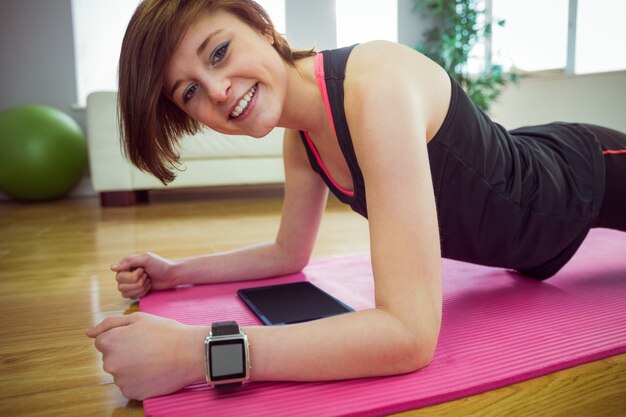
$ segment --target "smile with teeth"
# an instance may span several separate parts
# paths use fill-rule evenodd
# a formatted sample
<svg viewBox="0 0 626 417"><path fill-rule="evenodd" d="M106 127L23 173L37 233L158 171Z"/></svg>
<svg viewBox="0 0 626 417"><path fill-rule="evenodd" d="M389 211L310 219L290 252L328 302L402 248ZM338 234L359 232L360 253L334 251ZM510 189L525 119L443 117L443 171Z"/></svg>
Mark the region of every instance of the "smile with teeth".
<svg viewBox="0 0 626 417"><path fill-rule="evenodd" d="M239 116L246 110L249 103L254 95L256 91L257 85L255 84L246 94L239 102L235 108L230 114L231 117L235 118Z"/></svg>

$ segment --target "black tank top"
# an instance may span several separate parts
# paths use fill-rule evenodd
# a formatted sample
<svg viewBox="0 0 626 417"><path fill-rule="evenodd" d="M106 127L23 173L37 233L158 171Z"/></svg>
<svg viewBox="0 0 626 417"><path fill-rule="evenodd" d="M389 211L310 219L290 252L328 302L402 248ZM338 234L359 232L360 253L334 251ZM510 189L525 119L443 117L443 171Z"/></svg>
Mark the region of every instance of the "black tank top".
<svg viewBox="0 0 626 417"><path fill-rule="evenodd" d="M543 279L555 274L574 254L586 236L598 214L604 191L604 163L600 146L591 131L579 124L558 123L520 128L509 132L493 121L472 103L458 83L451 77L452 89L451 102L443 124L428 146L428 151L439 221L442 256L463 261L518 270L528 276ZM328 174L312 143L304 132L300 132L312 167L324 180L335 196L367 218L366 192L363 178L353 146L344 110L343 84L346 63L353 47L322 52L323 74L320 84L322 95L327 97L339 145L350 170L354 186L353 193L342 190Z"/></svg>

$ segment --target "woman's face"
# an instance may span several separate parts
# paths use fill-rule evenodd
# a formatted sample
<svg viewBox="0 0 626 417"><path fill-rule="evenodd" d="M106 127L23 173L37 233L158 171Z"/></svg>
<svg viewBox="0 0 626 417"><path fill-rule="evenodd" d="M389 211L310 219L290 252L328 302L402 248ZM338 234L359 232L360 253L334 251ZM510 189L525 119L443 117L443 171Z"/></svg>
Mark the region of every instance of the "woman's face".
<svg viewBox="0 0 626 417"><path fill-rule="evenodd" d="M259 33L233 15L222 11L201 18L190 26L167 66L163 93L191 117L214 130L227 134L242 134L257 137L264 136L276 127L281 116L287 82L286 65L273 47L271 36Z"/></svg>

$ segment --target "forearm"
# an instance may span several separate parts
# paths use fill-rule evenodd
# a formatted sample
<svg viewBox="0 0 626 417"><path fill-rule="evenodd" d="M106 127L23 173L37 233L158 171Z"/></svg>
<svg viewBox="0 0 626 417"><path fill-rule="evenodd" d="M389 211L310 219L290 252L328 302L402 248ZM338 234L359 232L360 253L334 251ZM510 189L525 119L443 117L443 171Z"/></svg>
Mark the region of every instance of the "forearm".
<svg viewBox="0 0 626 417"><path fill-rule="evenodd" d="M285 141L285 197L279 230L274 242L247 247L233 251L177 260L172 265L171 280L179 284L198 284L247 280L278 276L298 272L307 264L311 254L328 195L328 189L318 175L311 171L306 153L299 143L299 134L295 131L288 131L293 138Z"/></svg>
<svg viewBox="0 0 626 417"><path fill-rule="evenodd" d="M305 262L294 257L276 243L265 243L231 251L175 260L171 268L170 275L171 279L179 285L186 284L201 284L249 280L284 275L297 272L303 267Z"/></svg>
<svg viewBox="0 0 626 417"><path fill-rule="evenodd" d="M436 333L425 331L422 337L412 334L402 322L383 310L371 309L295 325L281 326L258 326L244 327L243 331L247 334L250 345L251 367L251 379L259 381L319 381L402 374L414 371L429 364L437 341L426 335ZM197 327L192 330L190 341L194 348L189 352L192 359L186 361L193 364L193 380L202 380L204 371L203 342L208 332L207 327Z"/></svg>
<svg viewBox="0 0 626 417"><path fill-rule="evenodd" d="M428 340L427 331L422 335L413 334L400 320L380 309L370 309L315 321L288 326L276 327L256 327L244 328L251 342L252 380L318 381L401 374L414 371L425 366L430 362L436 340Z"/></svg>

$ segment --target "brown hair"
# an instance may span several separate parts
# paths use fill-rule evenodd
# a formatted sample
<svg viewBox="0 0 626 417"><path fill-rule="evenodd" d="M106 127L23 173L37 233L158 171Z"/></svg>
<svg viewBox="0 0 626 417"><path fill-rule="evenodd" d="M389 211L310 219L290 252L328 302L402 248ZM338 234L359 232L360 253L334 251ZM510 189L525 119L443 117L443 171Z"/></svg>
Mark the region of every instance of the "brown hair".
<svg viewBox="0 0 626 417"><path fill-rule="evenodd" d="M200 123L192 119L163 94L164 74L168 63L186 31L200 16L219 10L227 11L261 33L270 34L274 40L273 47L286 63L293 65L294 61L314 54L313 50L292 50L285 39L275 29L266 11L253 0L144 0L138 7L130 21L123 40L119 64L119 79L118 108L122 141L126 155L135 166L152 174L165 184L174 180L179 158L178 144L181 137L186 134L194 134L201 128Z"/></svg>

